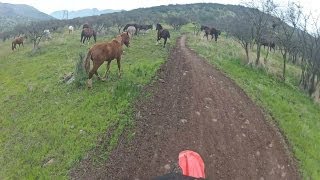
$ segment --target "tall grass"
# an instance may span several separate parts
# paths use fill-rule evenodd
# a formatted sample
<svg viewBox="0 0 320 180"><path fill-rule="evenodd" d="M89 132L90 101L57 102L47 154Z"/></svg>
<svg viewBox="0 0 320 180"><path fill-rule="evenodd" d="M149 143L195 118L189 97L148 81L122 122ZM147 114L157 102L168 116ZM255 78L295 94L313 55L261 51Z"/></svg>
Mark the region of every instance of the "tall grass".
<svg viewBox="0 0 320 180"><path fill-rule="evenodd" d="M286 84L279 80L274 73L278 73L279 67L281 70L281 60L277 53L271 55L269 61L269 70L257 69L249 67L244 63L244 50L239 47L238 44L231 39L227 39L223 37L219 39L217 43L207 41L198 36L190 35L188 41L189 46L215 66L223 71L241 87L245 90L247 94L266 110L273 118L276 123L284 134L293 150L294 155L298 161L300 168L305 179L320 179L320 117L320 109L319 105L313 103L313 101L297 87L297 73L299 68L291 64L288 69L288 80Z"/></svg>
<svg viewBox="0 0 320 180"><path fill-rule="evenodd" d="M144 36L135 37L131 42L131 47L126 49L122 61L122 78L118 79L116 62L111 63L111 72L107 82L98 81L97 78L93 78L93 89L89 91L85 88L78 88L77 86L83 84L84 79L82 75L72 84L61 83L60 78L66 73L74 72L78 75L79 69L75 71L79 57L79 53L86 53L90 46L80 46L79 39L79 30L74 33L70 35L66 32L59 34L53 34L53 40L40 43L40 50L35 54L30 54L32 46L29 42L18 51L12 52L5 49L0 49L0 74L1 78L0 87L0 143L0 179L67 179L69 170L83 158L88 151L96 147L99 140L112 126L115 130L109 145L114 146L117 142L119 136L128 125L132 124L132 103L140 92L142 86L150 82L160 65L164 62L168 55L168 50L155 45L156 32L152 31ZM112 32L105 36L98 36L98 41L110 41L116 34ZM104 64L99 70L100 74L106 70ZM171 42L175 42L174 40L177 35L173 33Z"/></svg>

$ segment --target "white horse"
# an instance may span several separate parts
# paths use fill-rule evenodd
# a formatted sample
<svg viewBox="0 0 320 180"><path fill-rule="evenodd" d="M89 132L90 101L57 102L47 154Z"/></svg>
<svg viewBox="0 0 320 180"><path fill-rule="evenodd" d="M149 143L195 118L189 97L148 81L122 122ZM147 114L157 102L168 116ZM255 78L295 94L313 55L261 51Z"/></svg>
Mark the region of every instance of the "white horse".
<svg viewBox="0 0 320 180"><path fill-rule="evenodd" d="M74 31L74 27L73 26L69 26L68 28L69 30L69 34L73 32Z"/></svg>
<svg viewBox="0 0 320 180"><path fill-rule="evenodd" d="M136 31L136 28L133 26L129 26L127 29L127 31L129 35L130 38L132 38Z"/></svg>
<svg viewBox="0 0 320 180"><path fill-rule="evenodd" d="M45 29L47 30L44 30L44 37L47 41L48 40L52 39L51 33L50 33L49 29Z"/></svg>

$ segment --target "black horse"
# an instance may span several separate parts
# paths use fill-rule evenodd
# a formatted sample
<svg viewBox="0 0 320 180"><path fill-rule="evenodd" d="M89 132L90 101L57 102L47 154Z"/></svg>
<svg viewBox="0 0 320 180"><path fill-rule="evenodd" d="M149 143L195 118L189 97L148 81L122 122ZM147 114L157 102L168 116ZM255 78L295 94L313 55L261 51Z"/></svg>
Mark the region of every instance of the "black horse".
<svg viewBox="0 0 320 180"><path fill-rule="evenodd" d="M157 36L157 42L162 38L164 39L164 43L163 47L165 47L167 40L167 38L170 38L170 34L168 30L167 29L163 29L163 27L159 24L156 25L156 30L158 31Z"/></svg>
<svg viewBox="0 0 320 180"><path fill-rule="evenodd" d="M137 24L126 24L124 28L123 27L123 31L127 31L127 29L129 26L133 26L137 29L136 30L135 34L136 36L139 30L139 25Z"/></svg>
<svg viewBox="0 0 320 180"><path fill-rule="evenodd" d="M153 25L139 25L139 30L146 30L154 28L153 27Z"/></svg>
<svg viewBox="0 0 320 180"><path fill-rule="evenodd" d="M268 50L270 50L271 52L272 48L275 53L275 42L270 39L264 38L262 38L261 41L261 45L264 46L264 50L267 45Z"/></svg>
<svg viewBox="0 0 320 180"><path fill-rule="evenodd" d="M200 29L202 31L204 30L205 33L203 37L206 36L208 41L208 36L211 35L211 40L213 39L213 35L215 37L215 41L217 42L218 36L221 35L221 31L214 28L211 28L207 26L202 25Z"/></svg>
<svg viewBox="0 0 320 180"><path fill-rule="evenodd" d="M146 30L151 29L154 27L151 25L141 25L137 24L133 23L135 24L126 24L124 28L123 27L123 31L126 31L129 26L134 26L136 29L135 35L137 35L140 30Z"/></svg>

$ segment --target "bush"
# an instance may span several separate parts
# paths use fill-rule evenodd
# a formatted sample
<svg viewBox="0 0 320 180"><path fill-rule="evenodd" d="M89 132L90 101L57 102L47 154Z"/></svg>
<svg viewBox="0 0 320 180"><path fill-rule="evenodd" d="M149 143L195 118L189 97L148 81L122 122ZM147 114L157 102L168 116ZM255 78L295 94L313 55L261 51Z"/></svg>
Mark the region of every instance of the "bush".
<svg viewBox="0 0 320 180"><path fill-rule="evenodd" d="M85 85L86 84L87 74L83 65L84 57L85 59L85 55L82 51L80 54L79 52L79 57L76 61L75 71L74 75L75 80L75 84L77 87L81 87Z"/></svg>

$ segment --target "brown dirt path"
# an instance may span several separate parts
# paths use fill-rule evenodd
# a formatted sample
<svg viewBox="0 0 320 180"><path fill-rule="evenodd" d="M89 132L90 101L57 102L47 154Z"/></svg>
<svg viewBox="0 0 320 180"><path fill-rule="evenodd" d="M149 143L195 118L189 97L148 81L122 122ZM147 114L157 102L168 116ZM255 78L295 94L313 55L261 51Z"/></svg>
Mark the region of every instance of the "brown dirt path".
<svg viewBox="0 0 320 180"><path fill-rule="evenodd" d="M247 96L235 83L213 67L185 46L186 36L177 39L177 45L167 62L161 69L159 74L160 80L146 89L154 95L150 98L136 104L137 113L135 135L133 139L129 142L122 141L116 149L111 153L110 158L103 166L95 167L84 161L79 168L70 173L73 179L143 180L162 175L171 171L173 162L176 162L180 151L188 149L198 152L205 162L207 179L245 179L267 180L272 179L300 179L295 163L289 156L282 139L277 130L266 121L263 111L252 102Z"/></svg>

